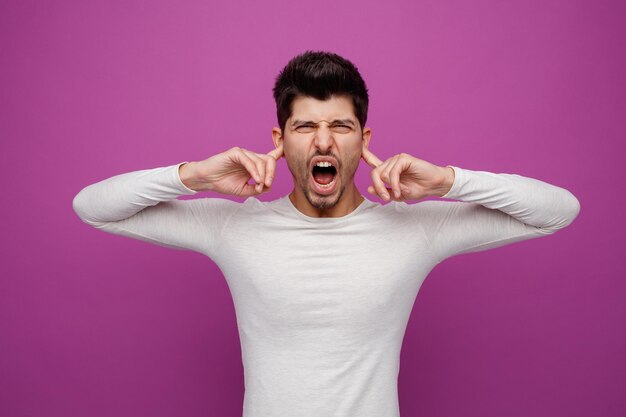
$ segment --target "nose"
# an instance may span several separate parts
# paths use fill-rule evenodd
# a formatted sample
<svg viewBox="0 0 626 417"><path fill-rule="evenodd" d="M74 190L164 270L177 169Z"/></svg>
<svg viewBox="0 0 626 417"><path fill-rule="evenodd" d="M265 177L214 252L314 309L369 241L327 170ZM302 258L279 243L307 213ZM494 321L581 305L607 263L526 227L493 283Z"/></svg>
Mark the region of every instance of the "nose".
<svg viewBox="0 0 626 417"><path fill-rule="evenodd" d="M326 152L331 149L334 143L334 139L333 134L328 125L328 123L320 123L317 128L315 133L314 142L316 147L322 152Z"/></svg>

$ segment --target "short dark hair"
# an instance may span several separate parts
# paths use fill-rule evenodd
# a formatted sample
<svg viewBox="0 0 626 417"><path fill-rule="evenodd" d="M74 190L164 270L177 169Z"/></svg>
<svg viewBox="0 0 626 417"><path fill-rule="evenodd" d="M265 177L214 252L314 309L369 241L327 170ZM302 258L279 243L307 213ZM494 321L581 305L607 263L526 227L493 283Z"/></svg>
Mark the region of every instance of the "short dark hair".
<svg viewBox="0 0 626 417"><path fill-rule="evenodd" d="M273 95L276 102L278 123L283 132L287 118L291 117L293 100L299 96L312 97L321 100L326 100L335 95L347 95L351 97L356 117L363 129L367 119L368 105L368 91L364 81L355 65L348 60L334 53L321 51L306 51L290 60L277 77L273 90Z"/></svg>

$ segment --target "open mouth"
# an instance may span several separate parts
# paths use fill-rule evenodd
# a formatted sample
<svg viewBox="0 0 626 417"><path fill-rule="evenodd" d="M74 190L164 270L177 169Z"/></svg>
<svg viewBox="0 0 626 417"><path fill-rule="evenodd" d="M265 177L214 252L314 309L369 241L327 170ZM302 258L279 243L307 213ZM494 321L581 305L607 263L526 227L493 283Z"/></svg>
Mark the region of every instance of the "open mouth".
<svg viewBox="0 0 626 417"><path fill-rule="evenodd" d="M331 162L325 161L319 161L312 167L312 176L314 181L322 188L326 187L330 187L337 174L337 170L332 164Z"/></svg>

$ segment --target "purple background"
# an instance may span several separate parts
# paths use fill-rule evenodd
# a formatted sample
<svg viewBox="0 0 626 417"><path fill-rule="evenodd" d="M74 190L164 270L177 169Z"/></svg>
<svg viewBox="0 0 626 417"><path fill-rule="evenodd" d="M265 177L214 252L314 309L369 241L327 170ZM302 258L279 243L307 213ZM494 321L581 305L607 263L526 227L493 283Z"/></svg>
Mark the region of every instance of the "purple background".
<svg viewBox="0 0 626 417"><path fill-rule="evenodd" d="M402 416L619 416L626 410L626 271L624 259L623 176L626 104L626 7L622 1L435 1L403 2L319 1L306 4L290 1L239 2L111 1L1 1L0 6L0 167L3 185L0 279L0 416L240 416L243 397L243 372L233 304L224 278L211 260L195 252L172 250L96 231L81 222L71 209L72 198L84 186L119 173L202 159L237 145L260 152L271 150L271 128L277 124L271 90L275 76L291 56L310 48L336 51L356 63L369 85L371 100L372 151L384 159L402 151L441 165L525 175L567 188L580 199L582 211L573 224L554 235L480 253L455 256L435 268L420 290L404 340L399 384ZM291 177L282 159L275 188L261 199L273 199L290 192ZM370 169L362 162L357 183L365 193Z"/></svg>

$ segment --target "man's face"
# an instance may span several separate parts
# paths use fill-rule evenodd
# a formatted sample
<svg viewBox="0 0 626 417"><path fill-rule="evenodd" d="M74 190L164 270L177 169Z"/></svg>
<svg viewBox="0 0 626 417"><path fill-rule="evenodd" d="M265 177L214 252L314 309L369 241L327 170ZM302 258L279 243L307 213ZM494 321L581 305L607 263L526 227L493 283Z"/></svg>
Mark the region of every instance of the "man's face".
<svg viewBox="0 0 626 417"><path fill-rule="evenodd" d="M311 206L321 210L326 210L336 205L341 199L347 186L352 194L354 190L354 175L359 165L363 145L367 146L370 133L369 129L362 130L355 113L351 98L347 96L335 96L323 101L310 97L298 96L292 103L292 115L286 122L282 135L284 156L294 179L295 191L304 195ZM275 129L275 140L280 131Z"/></svg>

